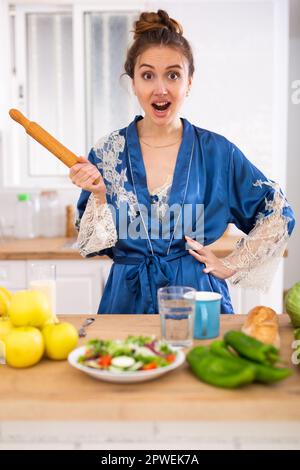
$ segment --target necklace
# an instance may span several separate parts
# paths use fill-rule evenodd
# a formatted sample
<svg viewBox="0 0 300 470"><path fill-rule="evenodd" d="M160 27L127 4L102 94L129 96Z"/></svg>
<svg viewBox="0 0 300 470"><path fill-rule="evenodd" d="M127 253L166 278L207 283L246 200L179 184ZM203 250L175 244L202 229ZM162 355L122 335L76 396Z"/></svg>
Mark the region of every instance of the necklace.
<svg viewBox="0 0 300 470"><path fill-rule="evenodd" d="M181 140L181 138L175 142L171 144L165 145L154 146L147 143L142 139L140 139L143 144L152 148L163 148L172 146L180 142Z"/></svg>

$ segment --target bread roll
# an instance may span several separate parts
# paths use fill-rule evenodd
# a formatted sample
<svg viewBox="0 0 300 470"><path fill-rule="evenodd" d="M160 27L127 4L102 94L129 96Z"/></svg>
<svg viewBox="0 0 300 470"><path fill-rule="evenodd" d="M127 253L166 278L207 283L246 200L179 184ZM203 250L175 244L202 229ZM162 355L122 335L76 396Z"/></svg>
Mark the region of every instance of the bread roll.
<svg viewBox="0 0 300 470"><path fill-rule="evenodd" d="M249 311L248 315L242 328L242 331L246 334L253 337L262 342L266 344L271 344L278 348L280 347L279 326L276 312L272 309L268 307L262 306L257 306Z"/></svg>

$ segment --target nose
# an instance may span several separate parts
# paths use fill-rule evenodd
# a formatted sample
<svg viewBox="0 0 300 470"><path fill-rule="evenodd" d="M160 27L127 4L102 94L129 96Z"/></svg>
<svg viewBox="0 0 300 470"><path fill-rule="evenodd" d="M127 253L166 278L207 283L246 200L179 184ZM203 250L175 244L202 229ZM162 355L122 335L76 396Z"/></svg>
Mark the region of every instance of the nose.
<svg viewBox="0 0 300 470"><path fill-rule="evenodd" d="M155 82L154 94L158 96L164 95L168 94L167 88L165 83L163 79L157 79L156 84Z"/></svg>

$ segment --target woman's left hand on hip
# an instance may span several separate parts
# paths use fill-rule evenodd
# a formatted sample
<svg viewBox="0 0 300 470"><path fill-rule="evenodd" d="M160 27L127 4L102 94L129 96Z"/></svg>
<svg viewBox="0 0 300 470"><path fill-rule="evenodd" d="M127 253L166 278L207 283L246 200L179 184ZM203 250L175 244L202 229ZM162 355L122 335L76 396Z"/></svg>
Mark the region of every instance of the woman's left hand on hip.
<svg viewBox="0 0 300 470"><path fill-rule="evenodd" d="M221 279L226 279L233 275L236 272L226 267L218 257L214 255L210 248L204 246L195 240L194 240L187 236L185 236L187 242L193 249L189 249L189 253L201 263L205 264L205 269L202 271L207 274L209 273Z"/></svg>

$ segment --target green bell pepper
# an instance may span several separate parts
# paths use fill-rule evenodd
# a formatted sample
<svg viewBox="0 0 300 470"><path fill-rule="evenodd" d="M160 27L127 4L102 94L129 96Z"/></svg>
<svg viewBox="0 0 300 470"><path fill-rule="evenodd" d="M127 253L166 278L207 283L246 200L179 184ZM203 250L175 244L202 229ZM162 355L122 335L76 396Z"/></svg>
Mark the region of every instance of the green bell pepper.
<svg viewBox="0 0 300 470"><path fill-rule="evenodd" d="M270 366L253 362L247 359L240 357L229 351L227 347L225 342L221 340L215 340L210 345L210 351L214 354L220 357L233 359L240 363L247 365L252 365L255 370L255 381L262 383L268 384L276 382L284 379L292 374L292 370L288 368L277 368Z"/></svg>
<svg viewBox="0 0 300 470"><path fill-rule="evenodd" d="M255 375L255 371L253 366L247 364L239 363L236 360L229 357L225 358L219 357L211 352L208 347L199 346L192 349L187 355L187 361L196 377L209 384L219 387L233 389L253 382Z"/></svg>
<svg viewBox="0 0 300 470"><path fill-rule="evenodd" d="M279 353L278 349L273 346L269 344L265 344L259 341L254 338L247 335L242 332L233 330L226 333L224 337L225 343L230 346L242 356L253 361L266 365L271 365L275 363L279 360Z"/></svg>
<svg viewBox="0 0 300 470"><path fill-rule="evenodd" d="M300 328L298 328L294 330L294 334L295 340L300 340Z"/></svg>

